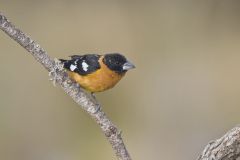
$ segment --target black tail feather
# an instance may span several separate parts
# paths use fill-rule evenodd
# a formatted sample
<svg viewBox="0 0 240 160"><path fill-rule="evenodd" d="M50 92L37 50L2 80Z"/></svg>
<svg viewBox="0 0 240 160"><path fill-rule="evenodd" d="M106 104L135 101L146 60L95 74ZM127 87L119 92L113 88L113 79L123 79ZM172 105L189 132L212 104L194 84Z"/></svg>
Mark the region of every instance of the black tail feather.
<svg viewBox="0 0 240 160"><path fill-rule="evenodd" d="M60 59L58 60L61 61L63 63L64 63L68 60Z"/></svg>
<svg viewBox="0 0 240 160"><path fill-rule="evenodd" d="M64 68L69 70L70 68L71 62L69 60L59 59L64 65L63 68L64 66Z"/></svg>

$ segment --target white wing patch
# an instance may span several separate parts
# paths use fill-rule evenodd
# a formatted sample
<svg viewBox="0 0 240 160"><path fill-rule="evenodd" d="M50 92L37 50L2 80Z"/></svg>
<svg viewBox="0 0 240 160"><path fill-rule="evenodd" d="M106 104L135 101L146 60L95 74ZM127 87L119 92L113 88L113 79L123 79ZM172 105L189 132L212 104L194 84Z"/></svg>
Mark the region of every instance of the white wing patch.
<svg viewBox="0 0 240 160"><path fill-rule="evenodd" d="M79 59L76 59L74 62L75 66L76 65Z"/></svg>
<svg viewBox="0 0 240 160"><path fill-rule="evenodd" d="M89 66L84 60L82 63L82 69L85 71L87 71Z"/></svg>
<svg viewBox="0 0 240 160"><path fill-rule="evenodd" d="M77 68L76 65L71 64L70 66L70 70L73 71Z"/></svg>

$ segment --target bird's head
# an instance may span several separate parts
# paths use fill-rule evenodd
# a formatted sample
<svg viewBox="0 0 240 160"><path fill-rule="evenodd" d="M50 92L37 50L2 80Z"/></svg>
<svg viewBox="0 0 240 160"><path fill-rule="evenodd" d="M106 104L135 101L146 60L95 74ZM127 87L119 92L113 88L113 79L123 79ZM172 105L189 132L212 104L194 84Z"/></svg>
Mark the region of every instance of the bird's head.
<svg viewBox="0 0 240 160"><path fill-rule="evenodd" d="M118 73L124 73L131 69L135 68L135 66L130 62L122 55L118 53L111 53L109 54L105 54L103 59L103 63L110 69Z"/></svg>

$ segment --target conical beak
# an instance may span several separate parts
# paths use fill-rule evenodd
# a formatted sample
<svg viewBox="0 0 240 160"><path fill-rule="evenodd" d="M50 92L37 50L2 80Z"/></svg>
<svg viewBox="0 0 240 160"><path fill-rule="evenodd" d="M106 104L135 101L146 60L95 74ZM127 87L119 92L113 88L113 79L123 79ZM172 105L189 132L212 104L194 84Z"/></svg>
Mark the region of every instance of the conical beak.
<svg viewBox="0 0 240 160"><path fill-rule="evenodd" d="M131 62L127 61L123 66L123 70L127 71L128 70L135 68L135 64L134 66Z"/></svg>

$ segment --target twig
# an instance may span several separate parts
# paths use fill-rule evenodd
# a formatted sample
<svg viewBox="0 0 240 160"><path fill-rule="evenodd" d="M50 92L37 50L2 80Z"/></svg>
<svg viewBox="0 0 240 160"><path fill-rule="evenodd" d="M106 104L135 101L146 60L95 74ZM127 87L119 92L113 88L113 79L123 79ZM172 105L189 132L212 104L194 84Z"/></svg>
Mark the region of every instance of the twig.
<svg viewBox="0 0 240 160"><path fill-rule="evenodd" d="M112 146L113 150L114 150L116 155L119 160L132 160L129 154L121 137L120 131L117 128L108 118L102 110L100 105L91 97L79 87L76 83L69 79L66 73L59 64L48 56L46 51L42 48L37 43L7 20L7 19L0 11L0 29L4 31L8 35L17 42L30 53L33 55L36 60L40 63L49 71L51 76L56 82L56 83L60 85L64 91L92 117L99 125L108 140Z"/></svg>
<svg viewBox="0 0 240 160"><path fill-rule="evenodd" d="M202 153L198 158L198 160L236 160L240 155L240 127L235 127L229 131L222 137L216 140L211 142L207 145Z"/></svg>

